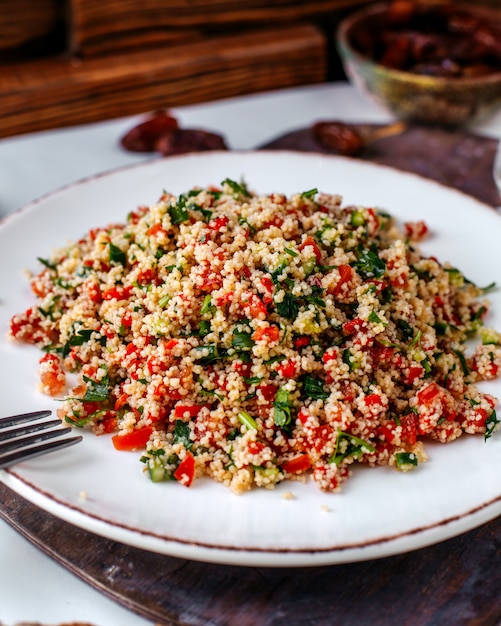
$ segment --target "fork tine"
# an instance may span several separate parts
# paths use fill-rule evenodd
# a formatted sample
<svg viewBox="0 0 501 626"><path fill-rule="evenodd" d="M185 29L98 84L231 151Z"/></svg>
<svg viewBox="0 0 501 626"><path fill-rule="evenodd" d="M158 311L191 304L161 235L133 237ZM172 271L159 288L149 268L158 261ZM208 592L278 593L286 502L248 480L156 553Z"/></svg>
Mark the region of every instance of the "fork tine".
<svg viewBox="0 0 501 626"><path fill-rule="evenodd" d="M19 450L8 455L1 459L0 460L0 470L4 469L18 462L23 461L47 454L49 452L62 449L74 445L82 440L83 436L77 436L75 437L62 439L60 440L43 443L30 449Z"/></svg>
<svg viewBox="0 0 501 626"><path fill-rule="evenodd" d="M0 418L0 428L5 428L30 421L43 418L50 416L52 412L49 410L43 410L2 418Z"/></svg>
<svg viewBox="0 0 501 626"><path fill-rule="evenodd" d="M24 448L36 443L60 436L73 430L68 427L66 428L59 428L51 430L40 431L25 437L20 437L12 438L8 441L0 444L0 455L12 450Z"/></svg>
<svg viewBox="0 0 501 626"><path fill-rule="evenodd" d="M0 428L0 442L7 441L15 437L18 438L33 432L44 430L52 427L61 425L61 421L57 418L52 420L43 422L37 422L23 426L7 429Z"/></svg>

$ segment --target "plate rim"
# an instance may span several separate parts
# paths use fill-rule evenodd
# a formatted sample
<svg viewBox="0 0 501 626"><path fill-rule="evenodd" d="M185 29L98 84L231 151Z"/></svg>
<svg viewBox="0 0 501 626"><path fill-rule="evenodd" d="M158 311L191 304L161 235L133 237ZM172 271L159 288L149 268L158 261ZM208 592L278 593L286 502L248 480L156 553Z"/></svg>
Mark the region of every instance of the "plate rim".
<svg viewBox="0 0 501 626"><path fill-rule="evenodd" d="M17 474L13 469L0 470L0 481L42 509L76 526L114 541L122 541L114 536L114 531L127 540L121 542L161 554L201 561L232 565L276 567L292 567L334 565L380 558L414 551L450 539L495 519L501 514L501 494L491 500L460 514L394 535L372 539L363 542L323 548L265 548L245 546L219 546L199 541L169 537L152 531L135 529L117 521L110 521L58 499ZM402 551L399 546L402 541L419 537L425 540L412 542L411 546ZM443 527L452 531L437 540L435 536ZM43 507L39 502L52 504L51 508ZM244 555L244 560L235 557ZM82 522L91 520L89 525ZM31 500L26 494L34 496ZM155 549L150 546L152 541Z"/></svg>

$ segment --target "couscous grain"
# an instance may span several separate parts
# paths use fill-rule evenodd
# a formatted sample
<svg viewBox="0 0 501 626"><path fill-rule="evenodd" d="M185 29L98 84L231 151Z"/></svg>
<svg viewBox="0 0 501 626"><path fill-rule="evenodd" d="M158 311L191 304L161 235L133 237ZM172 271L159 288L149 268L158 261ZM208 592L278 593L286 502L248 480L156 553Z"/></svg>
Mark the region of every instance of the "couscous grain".
<svg viewBox="0 0 501 626"><path fill-rule="evenodd" d="M304 480L311 475L321 489L335 492L349 476L351 464L389 465L406 472L426 459L424 441L431 438L447 444L465 433L491 436L498 426L494 397L480 391L474 383L499 376L501 335L482 324L488 309L483 293L456 269L421 254L414 240L427 234L424 222L408 223L401 232L387 213L366 207L342 206L341 198L311 190L288 197L277 193L262 197L249 192L245 184L226 179L219 188L193 189L178 197L164 193L156 205L132 212L125 223L90 230L82 239L53 254L40 273L30 279L38 303L12 319L10 333L16 340L34 343L46 352L40 367L40 390L51 395L67 394L57 414L72 426L92 429L97 435L110 432L117 450L145 449L141 459L152 481L175 480L187 486L204 474L240 493L254 486L269 488L286 479ZM80 373L79 385L65 392L67 371ZM480 331L480 343L469 355L464 342Z"/></svg>

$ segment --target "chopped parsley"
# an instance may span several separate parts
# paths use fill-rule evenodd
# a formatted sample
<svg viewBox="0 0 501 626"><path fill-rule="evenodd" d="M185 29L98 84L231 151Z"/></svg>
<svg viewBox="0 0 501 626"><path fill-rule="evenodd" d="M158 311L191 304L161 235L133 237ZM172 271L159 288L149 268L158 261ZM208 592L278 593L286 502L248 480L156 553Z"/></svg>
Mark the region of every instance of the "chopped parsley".
<svg viewBox="0 0 501 626"><path fill-rule="evenodd" d="M251 194L247 188L246 184L242 181L239 183L231 179L227 178L220 184L227 185L232 191L234 196L237 197L241 196L246 197L251 197Z"/></svg>
<svg viewBox="0 0 501 626"><path fill-rule="evenodd" d="M58 269L57 268L56 264L52 263L48 260L40 257L37 257L37 260L43 265L49 269L52 270L56 271Z"/></svg>
<svg viewBox="0 0 501 626"><path fill-rule="evenodd" d="M210 294L207 294L205 297L200 310L201 315L202 315L215 312L216 308L216 307L212 306L212 300Z"/></svg>
<svg viewBox="0 0 501 626"><path fill-rule="evenodd" d="M385 273L386 267L385 261L379 257L377 253L370 249L364 249L359 252L358 260L353 264L363 279L376 278L380 278Z"/></svg>
<svg viewBox="0 0 501 626"><path fill-rule="evenodd" d="M375 448L367 442L355 436L340 430L338 430L335 452L329 460L330 463L338 464L345 459L349 457L359 458L365 453L371 453L375 452Z"/></svg>
<svg viewBox="0 0 501 626"><path fill-rule="evenodd" d="M312 189L302 192L301 195L302 198L313 199L318 193L318 189L316 188L312 188Z"/></svg>
<svg viewBox="0 0 501 626"><path fill-rule="evenodd" d="M495 409L489 416L486 421L485 428L486 428L484 436L484 441L487 441L493 434L495 430L497 425L501 422L497 417Z"/></svg>
<svg viewBox="0 0 501 626"><path fill-rule="evenodd" d="M126 266L126 253L117 246L111 242L109 244L109 262L114 263L120 264Z"/></svg>
<svg viewBox="0 0 501 626"><path fill-rule="evenodd" d="M193 443L190 438L191 430L188 423L178 419L175 423L174 435L173 442L175 444L182 444L186 450L191 450Z"/></svg>
<svg viewBox="0 0 501 626"><path fill-rule="evenodd" d="M249 349L253 347L255 342L252 339L250 333L239 331L235 329L233 332L232 342L232 346L237 350Z"/></svg>
<svg viewBox="0 0 501 626"><path fill-rule="evenodd" d="M178 199L177 204L172 204L168 207L168 211L171 221L173 225L178 225L188 220L189 218L189 214L186 205L187 199L185 195L181 194Z"/></svg>
<svg viewBox="0 0 501 626"><path fill-rule="evenodd" d="M281 316L292 321L296 319L300 309L300 304L298 299L290 293L286 292L281 302L274 300L276 308L277 313Z"/></svg>
<svg viewBox="0 0 501 626"><path fill-rule="evenodd" d="M312 377L311 375L307 374L303 380L303 390L305 395L310 398L315 399L325 400L330 394L325 390L323 382L320 379Z"/></svg>
<svg viewBox="0 0 501 626"><path fill-rule="evenodd" d="M86 384L86 390L85 395L80 399L84 402L102 402L108 399L110 389L108 372L100 381L96 381L84 375L82 376L83 380Z"/></svg>
<svg viewBox="0 0 501 626"><path fill-rule="evenodd" d="M273 404L274 408L273 416L275 425L283 429L287 429L291 425L292 417L292 404L290 400L289 393L286 389L280 388L278 390Z"/></svg>
<svg viewBox="0 0 501 626"><path fill-rule="evenodd" d="M416 454L411 452L398 452L395 454L395 458L396 468L400 469L406 466L418 466L418 458Z"/></svg>

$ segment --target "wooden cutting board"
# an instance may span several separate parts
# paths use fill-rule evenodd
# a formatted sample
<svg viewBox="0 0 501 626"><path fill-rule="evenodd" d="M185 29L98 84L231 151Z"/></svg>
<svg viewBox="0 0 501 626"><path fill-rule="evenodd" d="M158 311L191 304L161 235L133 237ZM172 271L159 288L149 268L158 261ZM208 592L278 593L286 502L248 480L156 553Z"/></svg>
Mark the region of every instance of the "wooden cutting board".
<svg viewBox="0 0 501 626"><path fill-rule="evenodd" d="M247 568L192 562L151 553L102 538L76 528L41 510L0 484L0 516L40 549L83 580L130 610L158 624L182 626L367 626L499 626L501 622L501 518L454 539L410 553L373 561L328 567L288 569ZM428 128L409 128L402 134L375 141L360 158L416 172L462 190L493 206L501 204L491 173L496 141L464 133ZM310 129L301 129L269 143L266 148L323 151L314 139Z"/></svg>

